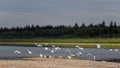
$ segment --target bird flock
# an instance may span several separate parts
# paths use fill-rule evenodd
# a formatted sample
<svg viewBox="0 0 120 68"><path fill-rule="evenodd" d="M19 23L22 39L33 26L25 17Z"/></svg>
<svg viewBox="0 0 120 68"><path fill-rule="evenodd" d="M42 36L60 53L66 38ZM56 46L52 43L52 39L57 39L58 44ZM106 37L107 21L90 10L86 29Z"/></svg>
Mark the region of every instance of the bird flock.
<svg viewBox="0 0 120 68"><path fill-rule="evenodd" d="M77 51L73 52L70 49L66 49L64 52L69 55L67 55L67 57L68 59L77 58L77 57L92 57L92 60L94 60L95 61L96 60L96 56L93 54L92 53L83 54L83 51L85 51L85 49L83 47L81 47L78 45L75 46L76 49L79 49ZM47 46L46 47L41 44L35 43L35 46L39 47L45 50L46 51L50 52L52 54L59 52L59 50L61 50L61 48L60 47L57 47L55 45L51 45L51 47L48 47ZM45 55L45 54L39 53L39 57L42 57L42 58L56 58L50 55ZM31 57L34 52L28 48L26 48L26 51ZM20 50L16 50L14 51L15 54L19 54L19 55L23 53ZM115 51L116 52L120 51L118 49L109 49L110 52ZM97 49L100 49L101 48L101 45L100 44L95 44ZM64 58L62 55L60 55L57 58ZM46 44L47 45L47 44Z"/></svg>

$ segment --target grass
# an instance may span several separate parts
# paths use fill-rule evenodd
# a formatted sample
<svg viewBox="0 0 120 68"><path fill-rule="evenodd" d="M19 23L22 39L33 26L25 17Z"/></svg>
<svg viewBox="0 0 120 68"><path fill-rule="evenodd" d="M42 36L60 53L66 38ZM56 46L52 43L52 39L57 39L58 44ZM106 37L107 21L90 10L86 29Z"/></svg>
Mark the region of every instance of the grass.
<svg viewBox="0 0 120 68"><path fill-rule="evenodd" d="M48 44L49 45L53 45L53 44L60 47L76 47L74 46L78 45L82 47L90 48L94 48L97 46L94 44L98 43L101 44L103 48L120 48L120 38L84 38L86 39L82 38L83 39L77 38L63 39L44 39L46 38L42 39L44 38L40 39L37 38L33 39L0 39L0 44L3 45L1 44L8 45L6 44L10 45L8 44L17 45L32 45L32 47L35 43L39 43L44 45Z"/></svg>
<svg viewBox="0 0 120 68"><path fill-rule="evenodd" d="M50 39L40 38L42 39L38 38L35 38L31 39L0 39L1 42L47 42L52 43L50 42L59 43L120 43L120 38L80 38L82 39L78 38L74 38L64 39Z"/></svg>

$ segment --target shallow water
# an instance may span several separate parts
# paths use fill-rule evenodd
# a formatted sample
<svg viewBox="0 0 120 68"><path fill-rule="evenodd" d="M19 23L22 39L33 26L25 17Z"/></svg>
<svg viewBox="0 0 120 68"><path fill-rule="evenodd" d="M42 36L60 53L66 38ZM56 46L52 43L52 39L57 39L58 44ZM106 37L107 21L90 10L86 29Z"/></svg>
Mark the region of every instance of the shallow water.
<svg viewBox="0 0 120 68"><path fill-rule="evenodd" d="M50 52L50 50L45 50L45 47L29 47L25 46L27 47L15 46L0 46L0 58L3 59L13 58L24 57L28 57L39 56L40 54L50 56L48 55L55 57L64 56L62 57L67 58L68 55L70 55L70 53L77 55L78 56L75 58L80 59L86 59L95 60L93 59L98 60L107 60L120 59L120 49L117 49L115 52L115 48L114 50L113 48L111 52L110 49L102 49L88 48L84 48L84 50L83 50L76 48L61 48L61 49L56 51L53 53ZM15 50L21 51L21 54L14 53L14 51L17 51ZM33 53L30 55L27 50L27 48ZM81 54L79 55L76 54L78 54L79 52L81 52ZM51 50L54 50L52 47Z"/></svg>

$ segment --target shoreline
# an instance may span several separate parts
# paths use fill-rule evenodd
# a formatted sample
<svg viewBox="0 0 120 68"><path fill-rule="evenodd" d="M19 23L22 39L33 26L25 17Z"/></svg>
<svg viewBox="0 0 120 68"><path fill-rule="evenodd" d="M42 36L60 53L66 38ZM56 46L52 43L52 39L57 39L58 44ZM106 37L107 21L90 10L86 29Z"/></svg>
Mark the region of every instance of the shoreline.
<svg viewBox="0 0 120 68"><path fill-rule="evenodd" d="M51 45L55 45L56 47L67 48L72 48L76 46L77 45L84 48L96 48L96 43L56 43L50 42L52 43L44 42L39 42L41 43L37 42L0 42L0 46L25 46L23 47L28 46L32 47L36 47L38 46L34 43L37 43L43 45L45 47L51 47ZM120 49L120 44L114 44L106 43L102 43L100 44L102 48L113 48L114 49L115 48Z"/></svg>
<svg viewBox="0 0 120 68"><path fill-rule="evenodd" d="M47 58L39 57L0 57L0 60L12 60L10 61L15 60L30 60L43 59L60 59L65 60L63 59L68 60L80 60L91 61L95 61L93 60L82 59L78 59L72 58L73 59L63 58L58 58L54 57L50 58L45 57ZM120 63L120 59L109 59L105 60L94 60L97 62L102 62L102 61L116 63Z"/></svg>
<svg viewBox="0 0 120 68"><path fill-rule="evenodd" d="M63 59L49 58L25 58L22 60L0 60L0 67L5 68L9 68L7 67L11 68L15 67L13 68L30 68L28 67L35 68L119 68L120 66L120 64L118 63L109 62L103 61L96 61L86 60L82 60L68 59Z"/></svg>

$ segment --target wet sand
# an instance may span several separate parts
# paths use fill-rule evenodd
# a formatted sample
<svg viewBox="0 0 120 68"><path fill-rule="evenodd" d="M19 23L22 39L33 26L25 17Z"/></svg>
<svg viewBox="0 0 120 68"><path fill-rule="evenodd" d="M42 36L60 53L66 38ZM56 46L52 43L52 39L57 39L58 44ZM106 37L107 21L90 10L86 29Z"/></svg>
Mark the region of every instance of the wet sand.
<svg viewBox="0 0 120 68"><path fill-rule="evenodd" d="M120 63L107 62L103 61L102 62L100 61L95 61L87 60L83 60L69 59L62 59L48 58L28 58L26 59L25 57L24 59L18 60L0 60L0 68L120 68Z"/></svg>

